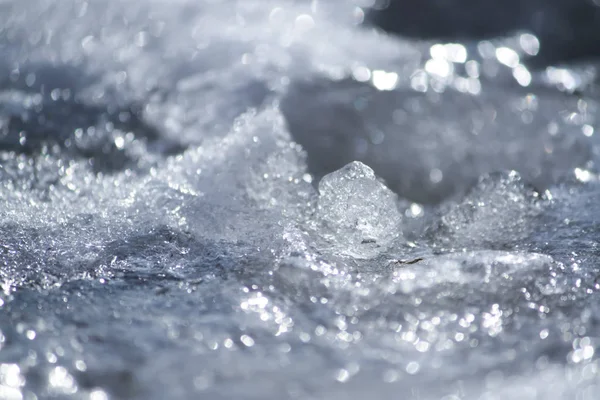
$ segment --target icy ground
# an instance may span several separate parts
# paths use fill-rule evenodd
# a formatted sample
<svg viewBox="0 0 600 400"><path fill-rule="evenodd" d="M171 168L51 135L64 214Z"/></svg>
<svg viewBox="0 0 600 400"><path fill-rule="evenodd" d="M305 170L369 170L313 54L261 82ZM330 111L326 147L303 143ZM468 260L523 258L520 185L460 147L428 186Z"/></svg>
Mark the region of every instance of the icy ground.
<svg viewBox="0 0 600 400"><path fill-rule="evenodd" d="M0 399L447 399L596 399L600 390L600 206L597 63L582 61L537 67L545 42L529 32L516 31L507 36L450 43L390 36L363 25L366 10L347 0L309 1L251 0L0 0Z"/></svg>

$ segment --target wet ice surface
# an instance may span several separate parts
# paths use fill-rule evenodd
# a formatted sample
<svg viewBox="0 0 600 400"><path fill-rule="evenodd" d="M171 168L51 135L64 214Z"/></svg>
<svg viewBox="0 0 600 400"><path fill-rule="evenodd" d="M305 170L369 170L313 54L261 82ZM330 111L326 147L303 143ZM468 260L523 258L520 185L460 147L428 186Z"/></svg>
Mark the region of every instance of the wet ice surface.
<svg viewBox="0 0 600 400"><path fill-rule="evenodd" d="M596 65L591 62L533 70L525 65L539 52L540 41L523 31L509 37L449 44L402 39L359 27L365 13L350 2L222 1L44 1L0 1L0 399L70 398L99 399L277 398L544 399L595 399L600 383L596 351L600 338L598 229L600 187L596 176L598 99Z"/></svg>

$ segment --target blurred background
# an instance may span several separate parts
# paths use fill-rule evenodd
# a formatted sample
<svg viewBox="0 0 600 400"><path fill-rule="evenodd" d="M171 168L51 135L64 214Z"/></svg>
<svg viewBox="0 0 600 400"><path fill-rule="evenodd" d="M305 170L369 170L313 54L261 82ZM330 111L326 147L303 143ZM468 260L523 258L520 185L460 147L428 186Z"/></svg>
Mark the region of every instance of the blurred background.
<svg viewBox="0 0 600 400"><path fill-rule="evenodd" d="M499 1L477 0L359 0L366 14L361 29L380 31L399 39L415 53L404 61L378 71L379 77L396 79L389 88L378 86L373 75L366 81L359 75L375 71L367 69L343 79L316 79L293 82L281 106L294 137L309 153L309 168L318 178L355 159L369 164L400 196L423 203L436 203L469 188L480 175L490 172L515 169L541 190L571 174L573 168L583 165L591 168L595 155L589 137L594 128L595 99L598 94L598 57L600 53L600 8L597 0L517 0ZM575 123L566 117L574 113L582 117Z"/></svg>
<svg viewBox="0 0 600 400"><path fill-rule="evenodd" d="M600 56L600 1L596 0L427 0L420 1L401 0L375 0L370 10L368 20L386 31L413 38L457 41L506 35L518 30L529 31L538 37L543 44L540 50L540 55L534 61L538 66Z"/></svg>

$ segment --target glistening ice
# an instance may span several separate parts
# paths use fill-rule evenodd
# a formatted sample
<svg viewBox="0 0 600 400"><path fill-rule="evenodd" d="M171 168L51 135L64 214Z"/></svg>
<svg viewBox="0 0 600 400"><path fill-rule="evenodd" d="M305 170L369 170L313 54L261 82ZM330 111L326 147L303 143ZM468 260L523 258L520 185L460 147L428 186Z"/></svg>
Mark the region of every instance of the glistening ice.
<svg viewBox="0 0 600 400"><path fill-rule="evenodd" d="M495 36L447 41L391 35L366 24L373 2L345 0L0 0L0 399L438 399L595 399L600 388L600 366L596 350L600 342L600 187L598 181L598 64L592 60L555 64L543 47L552 39L518 30ZM557 0L544 9L556 18L570 6ZM464 24L458 8L446 18Z"/></svg>

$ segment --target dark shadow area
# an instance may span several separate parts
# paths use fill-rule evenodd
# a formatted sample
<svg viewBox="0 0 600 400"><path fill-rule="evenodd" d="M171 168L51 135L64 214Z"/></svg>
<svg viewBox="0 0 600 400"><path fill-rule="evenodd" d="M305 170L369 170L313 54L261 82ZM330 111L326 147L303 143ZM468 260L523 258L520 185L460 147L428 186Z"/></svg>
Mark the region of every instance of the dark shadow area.
<svg viewBox="0 0 600 400"><path fill-rule="evenodd" d="M23 65L19 71L0 78L0 150L30 155L45 153L59 153L68 157L88 159L92 169L96 172L111 173L135 166L136 158L127 149L127 145L138 140L143 141L150 151L167 155L181 153L186 147L170 139L163 137L157 129L143 121L142 116L143 105L135 104L120 104L111 100L109 95L105 102L101 101L92 104L79 96L80 88L87 86L99 78L85 75L79 68L64 65ZM118 144L114 139L131 134L130 140Z"/></svg>
<svg viewBox="0 0 600 400"><path fill-rule="evenodd" d="M600 57L600 3L596 0L427 0L420 1L404 0L379 0L374 8L368 12L368 23L379 27L388 32L413 38L449 41L457 41L505 35L518 30L530 31L536 35L542 43L539 56L531 60L532 65L541 66L574 60Z"/></svg>

